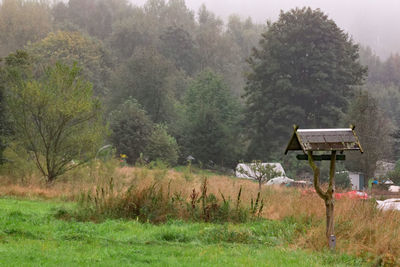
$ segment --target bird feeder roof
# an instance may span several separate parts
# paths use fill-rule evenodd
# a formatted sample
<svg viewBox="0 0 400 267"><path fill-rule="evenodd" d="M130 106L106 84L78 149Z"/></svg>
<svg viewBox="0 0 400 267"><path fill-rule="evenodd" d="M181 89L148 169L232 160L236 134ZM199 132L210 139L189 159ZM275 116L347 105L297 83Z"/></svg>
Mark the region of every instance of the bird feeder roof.
<svg viewBox="0 0 400 267"><path fill-rule="evenodd" d="M309 151L332 151L359 150L362 154L363 151L357 136L354 130L354 127L350 128L319 129L300 129L296 126L293 134L286 149L285 153L286 155L289 150L293 150L297 151L302 150L305 154Z"/></svg>

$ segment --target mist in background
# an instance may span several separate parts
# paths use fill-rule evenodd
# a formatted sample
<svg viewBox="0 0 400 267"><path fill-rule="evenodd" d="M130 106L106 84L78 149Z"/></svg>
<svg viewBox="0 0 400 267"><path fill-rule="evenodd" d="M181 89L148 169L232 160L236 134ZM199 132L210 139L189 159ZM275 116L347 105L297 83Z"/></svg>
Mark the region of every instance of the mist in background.
<svg viewBox="0 0 400 267"><path fill-rule="evenodd" d="M251 0L186 0L186 3L189 8L195 11L204 3L208 8L222 18L225 19L232 14L237 14L242 17L246 17L250 16L255 22L264 23L268 20L276 21L281 10L287 11L292 8L298 7L309 6L313 8L319 8L331 18L355 40L365 46L370 46L374 52L384 60L392 53L400 53L400 0L323 0L325 1L317 0ZM129 0L134 4L139 5L143 5L146 0Z"/></svg>

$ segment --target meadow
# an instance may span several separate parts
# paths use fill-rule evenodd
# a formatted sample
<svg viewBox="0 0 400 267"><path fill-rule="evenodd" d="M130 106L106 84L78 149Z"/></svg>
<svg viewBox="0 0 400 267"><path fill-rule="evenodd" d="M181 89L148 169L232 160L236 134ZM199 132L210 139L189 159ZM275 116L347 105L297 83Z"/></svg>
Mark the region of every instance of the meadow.
<svg viewBox="0 0 400 267"><path fill-rule="evenodd" d="M61 207L73 208L75 204L56 201L45 201L19 200L12 198L1 198L0 203L0 265L5 266L52 266L57 265L68 266L87 265L110 266L198 266L301 266L361 266L362 260L348 256L306 252L290 248L286 245L293 235L294 225L290 223L269 221L246 224L227 224L189 223L181 221L172 221L165 224L157 225L126 220L107 220L101 223L69 221L56 219L54 214Z"/></svg>
<svg viewBox="0 0 400 267"><path fill-rule="evenodd" d="M337 243L336 253L327 251L325 236L325 212L323 203L316 195L307 193L299 189L280 187L264 187L258 199L257 213L253 211L257 198L258 185L251 181L185 168L174 170L160 166L134 167L117 167L113 164L100 164L83 168L72 172L50 185L42 182L35 174L21 181L10 176L2 176L0 187L0 262L3 266L56 265L139 265L171 266L181 265L207 266L211 265L232 266L250 265L275 266L395 266L399 265L400 239L398 234L400 215L396 212L384 212L377 210L372 200L365 201L346 199L337 200L335 215ZM204 181L207 181L207 197L203 199ZM194 191L197 195L195 208L192 208ZM238 213L247 215L238 218Z"/></svg>

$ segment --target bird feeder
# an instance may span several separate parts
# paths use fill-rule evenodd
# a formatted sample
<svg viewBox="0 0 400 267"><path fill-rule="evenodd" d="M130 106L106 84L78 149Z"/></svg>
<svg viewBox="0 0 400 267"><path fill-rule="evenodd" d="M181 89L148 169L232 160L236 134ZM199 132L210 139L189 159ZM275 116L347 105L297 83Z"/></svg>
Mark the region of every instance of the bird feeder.
<svg viewBox="0 0 400 267"><path fill-rule="evenodd" d="M326 235L329 246L332 250L335 248L336 240L334 233L334 199L335 183L334 179L335 171L335 165L337 160L345 160L344 151L359 151L363 154L363 151L358 138L354 130L356 128L351 125L350 128L324 129L301 129L297 126L294 126L294 131L285 151L285 155L290 151L300 151L303 153L296 156L298 160L308 160L314 174L313 184L316 192L325 202L326 210ZM315 161L330 160L330 166L328 190L324 191L320 186L320 170Z"/></svg>

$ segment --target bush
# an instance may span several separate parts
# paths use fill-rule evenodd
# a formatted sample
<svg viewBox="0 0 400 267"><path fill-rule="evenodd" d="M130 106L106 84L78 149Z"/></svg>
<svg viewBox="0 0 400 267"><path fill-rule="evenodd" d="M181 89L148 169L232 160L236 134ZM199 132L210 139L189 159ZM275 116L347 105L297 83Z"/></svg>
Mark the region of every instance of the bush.
<svg viewBox="0 0 400 267"><path fill-rule="evenodd" d="M112 132L110 139L117 150L117 154L123 154L127 155L127 162L131 164L135 163L136 161L144 151L147 144L149 136L151 135L153 124L152 122L140 105L136 100L131 98L127 100L111 113L110 118L110 125Z"/></svg>
<svg viewBox="0 0 400 267"><path fill-rule="evenodd" d="M7 176L13 179L19 179L23 183L28 182L28 179L39 173L31 155L24 149L19 146L13 141L4 151L3 155L4 157L4 162L1 166L0 170L0 174Z"/></svg>
<svg viewBox="0 0 400 267"><path fill-rule="evenodd" d="M172 166L176 165L178 158L178 151L179 151L177 143L174 137L170 136L167 132L166 127L162 125L156 125L151 135L148 140L148 143L145 149L145 154L151 161L155 161L160 160Z"/></svg>

